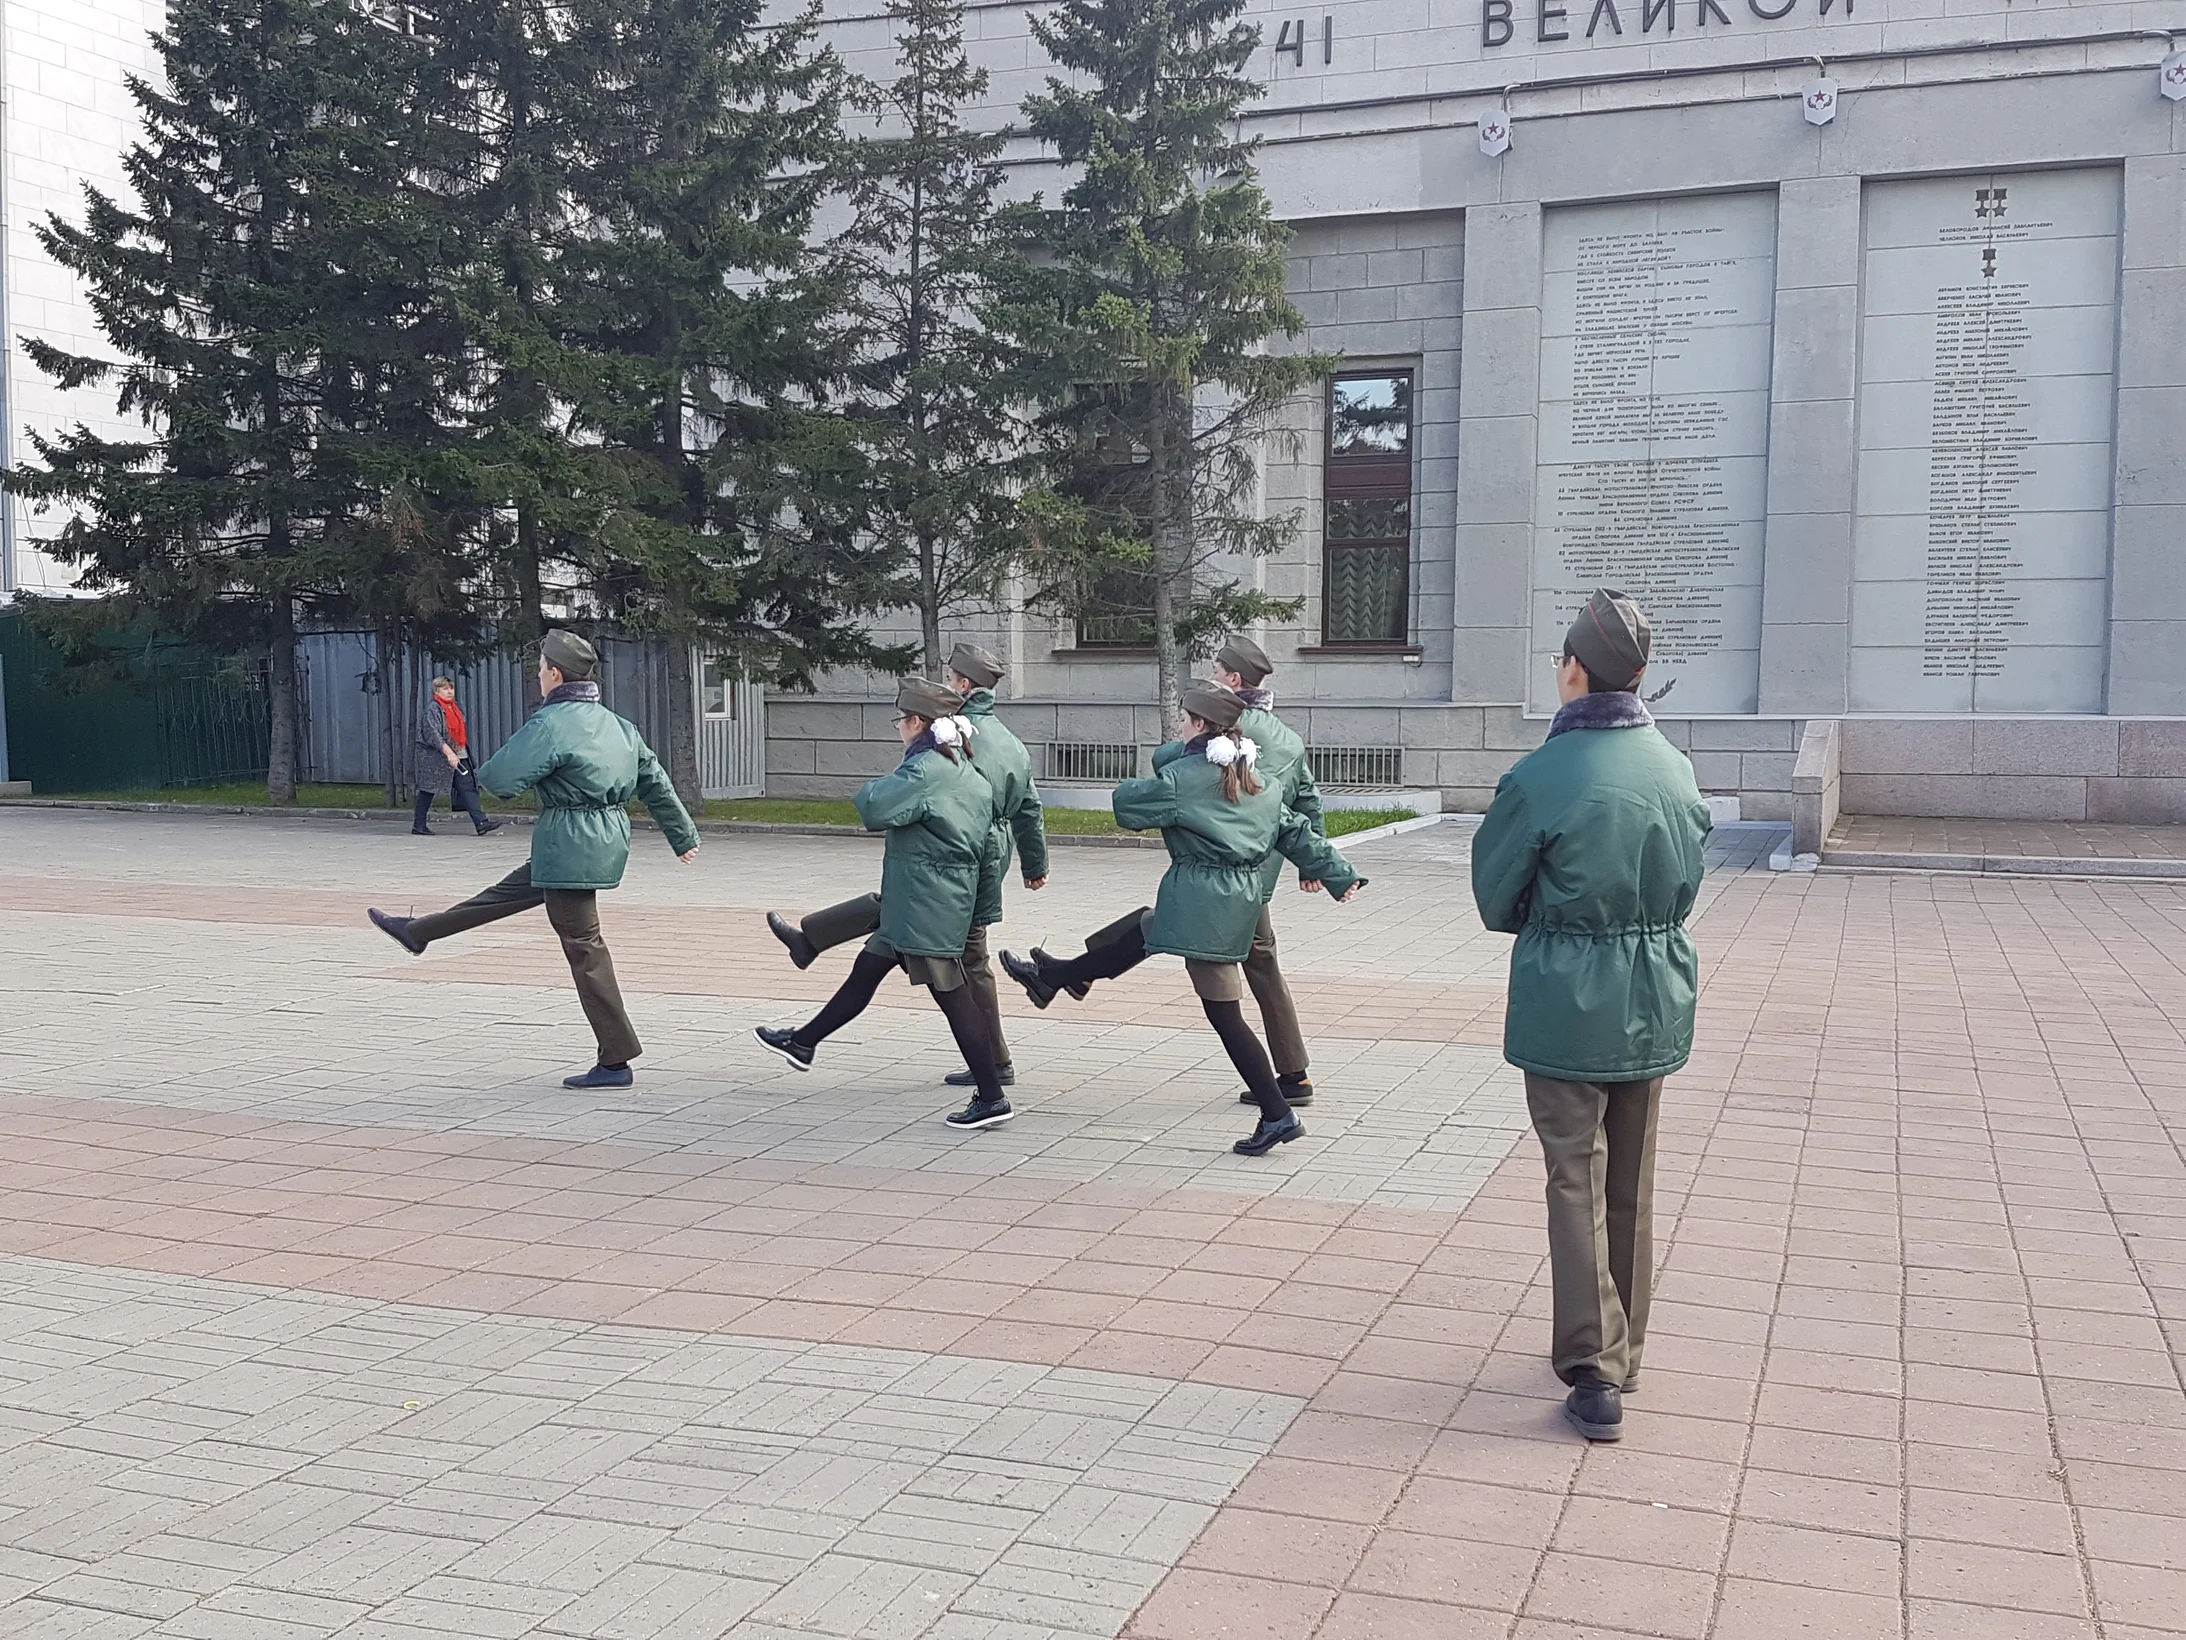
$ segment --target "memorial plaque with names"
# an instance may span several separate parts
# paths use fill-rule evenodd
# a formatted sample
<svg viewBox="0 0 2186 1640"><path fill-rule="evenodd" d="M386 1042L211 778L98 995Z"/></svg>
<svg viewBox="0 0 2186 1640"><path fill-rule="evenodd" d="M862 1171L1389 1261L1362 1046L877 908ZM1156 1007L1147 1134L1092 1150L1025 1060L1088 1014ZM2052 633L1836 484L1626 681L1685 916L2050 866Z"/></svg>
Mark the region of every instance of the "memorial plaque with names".
<svg viewBox="0 0 2186 1640"><path fill-rule="evenodd" d="M1855 533L1850 703L1854 711L2098 713L2104 709L2120 186L2115 170L2076 170L1880 183L1867 189L1858 504Z"/></svg>
<svg viewBox="0 0 2186 1640"><path fill-rule="evenodd" d="M1637 598L1654 623L1654 656L1644 691L1672 714L1742 714L1757 709L1775 235L1774 195L1738 195L1556 208L1545 214L1541 411L1532 589L1532 644L1537 655L1554 658L1570 622L1594 587L1617 586ZM1529 712L1551 713L1557 704L1548 667L1529 670Z"/></svg>

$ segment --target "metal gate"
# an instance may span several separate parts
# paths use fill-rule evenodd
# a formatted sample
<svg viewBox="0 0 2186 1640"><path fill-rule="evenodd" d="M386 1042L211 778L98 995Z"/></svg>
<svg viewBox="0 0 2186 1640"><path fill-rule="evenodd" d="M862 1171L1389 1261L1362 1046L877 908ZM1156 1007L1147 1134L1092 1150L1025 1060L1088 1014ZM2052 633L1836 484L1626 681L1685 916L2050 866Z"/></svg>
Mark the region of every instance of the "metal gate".
<svg viewBox="0 0 2186 1640"><path fill-rule="evenodd" d="M755 797L764 795L766 743L763 686L738 676L723 663L694 654L692 671L696 691L697 757L702 795L709 800Z"/></svg>

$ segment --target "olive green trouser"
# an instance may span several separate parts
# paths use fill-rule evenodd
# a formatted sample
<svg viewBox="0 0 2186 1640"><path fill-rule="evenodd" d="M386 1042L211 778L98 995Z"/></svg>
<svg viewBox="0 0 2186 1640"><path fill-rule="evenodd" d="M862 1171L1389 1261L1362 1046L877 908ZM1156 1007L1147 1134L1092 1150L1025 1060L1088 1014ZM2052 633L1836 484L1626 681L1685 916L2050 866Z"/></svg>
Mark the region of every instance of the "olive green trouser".
<svg viewBox="0 0 2186 1640"><path fill-rule="evenodd" d="M1652 1198L1657 1124L1662 1080L1603 1083L1564 1081L1527 1072L1525 1082L1528 1107L1544 1154L1553 1293L1552 1366L1566 1384L1589 1375L1616 1387L1639 1370L1652 1282Z"/></svg>
<svg viewBox="0 0 2186 1640"><path fill-rule="evenodd" d="M626 1064L643 1050L625 1011L611 956L600 929L596 891L534 887L528 862L507 877L452 908L412 919L408 930L412 938L427 943L544 905L567 959L582 1008L596 1038L600 1065Z"/></svg>
<svg viewBox="0 0 2186 1640"><path fill-rule="evenodd" d="M882 900L875 892L810 913L800 920L800 929L816 952L878 933ZM998 1069L1011 1066L1012 1060L1003 1032L992 966L989 957L986 927L976 925L971 929L962 957L964 978L987 1021Z"/></svg>
<svg viewBox="0 0 2186 1640"><path fill-rule="evenodd" d="M1264 905L1242 970L1259 1008L1270 1055L1279 1077L1302 1077L1308 1070L1309 1058L1292 997L1278 965L1276 938L1270 908Z"/></svg>

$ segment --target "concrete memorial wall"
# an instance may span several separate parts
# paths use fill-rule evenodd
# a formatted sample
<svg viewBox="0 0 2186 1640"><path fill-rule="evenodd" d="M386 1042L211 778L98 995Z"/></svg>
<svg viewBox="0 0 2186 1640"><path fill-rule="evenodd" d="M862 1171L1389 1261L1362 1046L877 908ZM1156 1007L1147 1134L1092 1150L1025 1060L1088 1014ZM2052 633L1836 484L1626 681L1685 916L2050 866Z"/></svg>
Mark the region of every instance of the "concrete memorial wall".
<svg viewBox="0 0 2186 1640"><path fill-rule="evenodd" d="M1877 182L1866 189L1850 704L1858 712L2101 713L2105 707L2120 231L2120 174L2106 168Z"/></svg>
<svg viewBox="0 0 2186 1640"><path fill-rule="evenodd" d="M1648 609L1655 629L1649 693L1681 713L1738 714L1756 711L1759 683L1776 213L1774 194L1752 193L1576 206L1544 212L1540 423L1531 619L1533 652L1555 654L1576 611L1598 585L1621 586ZM1553 676L1539 665L1528 671L1530 711L1554 712Z"/></svg>

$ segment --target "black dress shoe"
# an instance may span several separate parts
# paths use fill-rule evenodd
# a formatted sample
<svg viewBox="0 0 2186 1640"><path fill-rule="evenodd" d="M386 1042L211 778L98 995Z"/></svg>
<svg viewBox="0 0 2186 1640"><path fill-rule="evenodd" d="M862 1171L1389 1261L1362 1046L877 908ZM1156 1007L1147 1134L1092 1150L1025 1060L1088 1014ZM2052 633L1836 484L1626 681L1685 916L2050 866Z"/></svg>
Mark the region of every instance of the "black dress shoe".
<svg viewBox="0 0 2186 1640"><path fill-rule="evenodd" d="M1006 1099L988 1100L976 1097L964 1110L949 1114L945 1119L950 1126L962 1129L978 1129L998 1125L1010 1119L1014 1113Z"/></svg>
<svg viewBox="0 0 2186 1640"><path fill-rule="evenodd" d="M1006 973L1023 987L1035 1006L1042 1009L1047 1008L1058 992L1058 988L1047 981L1040 966L1005 949L1000 956L1000 961Z"/></svg>
<svg viewBox="0 0 2186 1640"><path fill-rule="evenodd" d="M1564 1413L1566 1420L1587 1440L1597 1442L1613 1442L1622 1438L1621 1394L1617 1387L1588 1377L1573 1385L1566 1399Z"/></svg>
<svg viewBox="0 0 2186 1640"><path fill-rule="evenodd" d="M429 828L422 826L412 826L411 835L416 836L431 836L436 835Z"/></svg>
<svg viewBox="0 0 2186 1640"><path fill-rule="evenodd" d="M1295 1109L1312 1105L1314 1094L1313 1086L1309 1079L1300 1077L1295 1080L1286 1076L1278 1079L1278 1086L1287 1103ZM1248 1088L1240 1094L1239 1103L1249 1105L1258 1105L1258 1096Z"/></svg>
<svg viewBox="0 0 2186 1640"><path fill-rule="evenodd" d="M563 1084L566 1089L626 1089L634 1084L634 1074L626 1063L612 1066L597 1064L586 1072L565 1078Z"/></svg>
<svg viewBox="0 0 2186 1640"><path fill-rule="evenodd" d="M796 1069L809 1071L816 1050L797 1040L793 1029L759 1027L754 1030L755 1037L765 1046L778 1054Z"/></svg>
<svg viewBox="0 0 2186 1640"><path fill-rule="evenodd" d="M425 949L424 942L414 940L409 931L414 918L394 916L370 907L368 916L373 925L394 939L413 955L422 955Z"/></svg>
<svg viewBox="0 0 2186 1640"><path fill-rule="evenodd" d="M1051 969L1062 966L1060 961L1036 946L1030 953L1033 962L1043 969ZM1091 981L1082 981L1061 987L1076 1000L1083 1001L1090 990Z"/></svg>
<svg viewBox="0 0 2186 1640"><path fill-rule="evenodd" d="M1237 1154L1248 1156L1262 1155L1279 1144L1290 1142L1304 1135L1305 1130L1301 1121L1293 1115L1280 1122L1271 1122L1264 1118L1257 1124L1253 1134L1233 1144L1233 1151Z"/></svg>
<svg viewBox="0 0 2186 1640"><path fill-rule="evenodd" d="M800 970L809 968L819 954L797 925L770 911L766 918L768 928L788 950L795 965Z"/></svg>
<svg viewBox="0 0 2186 1640"><path fill-rule="evenodd" d="M484 836L500 829L507 822L496 819L476 827L476 835Z"/></svg>
<svg viewBox="0 0 2186 1640"><path fill-rule="evenodd" d="M977 1087L976 1073L968 1068L946 1075L943 1081L947 1087ZM1003 1087L1013 1086L1016 1079L1013 1066L1006 1065L997 1068L999 1081Z"/></svg>

